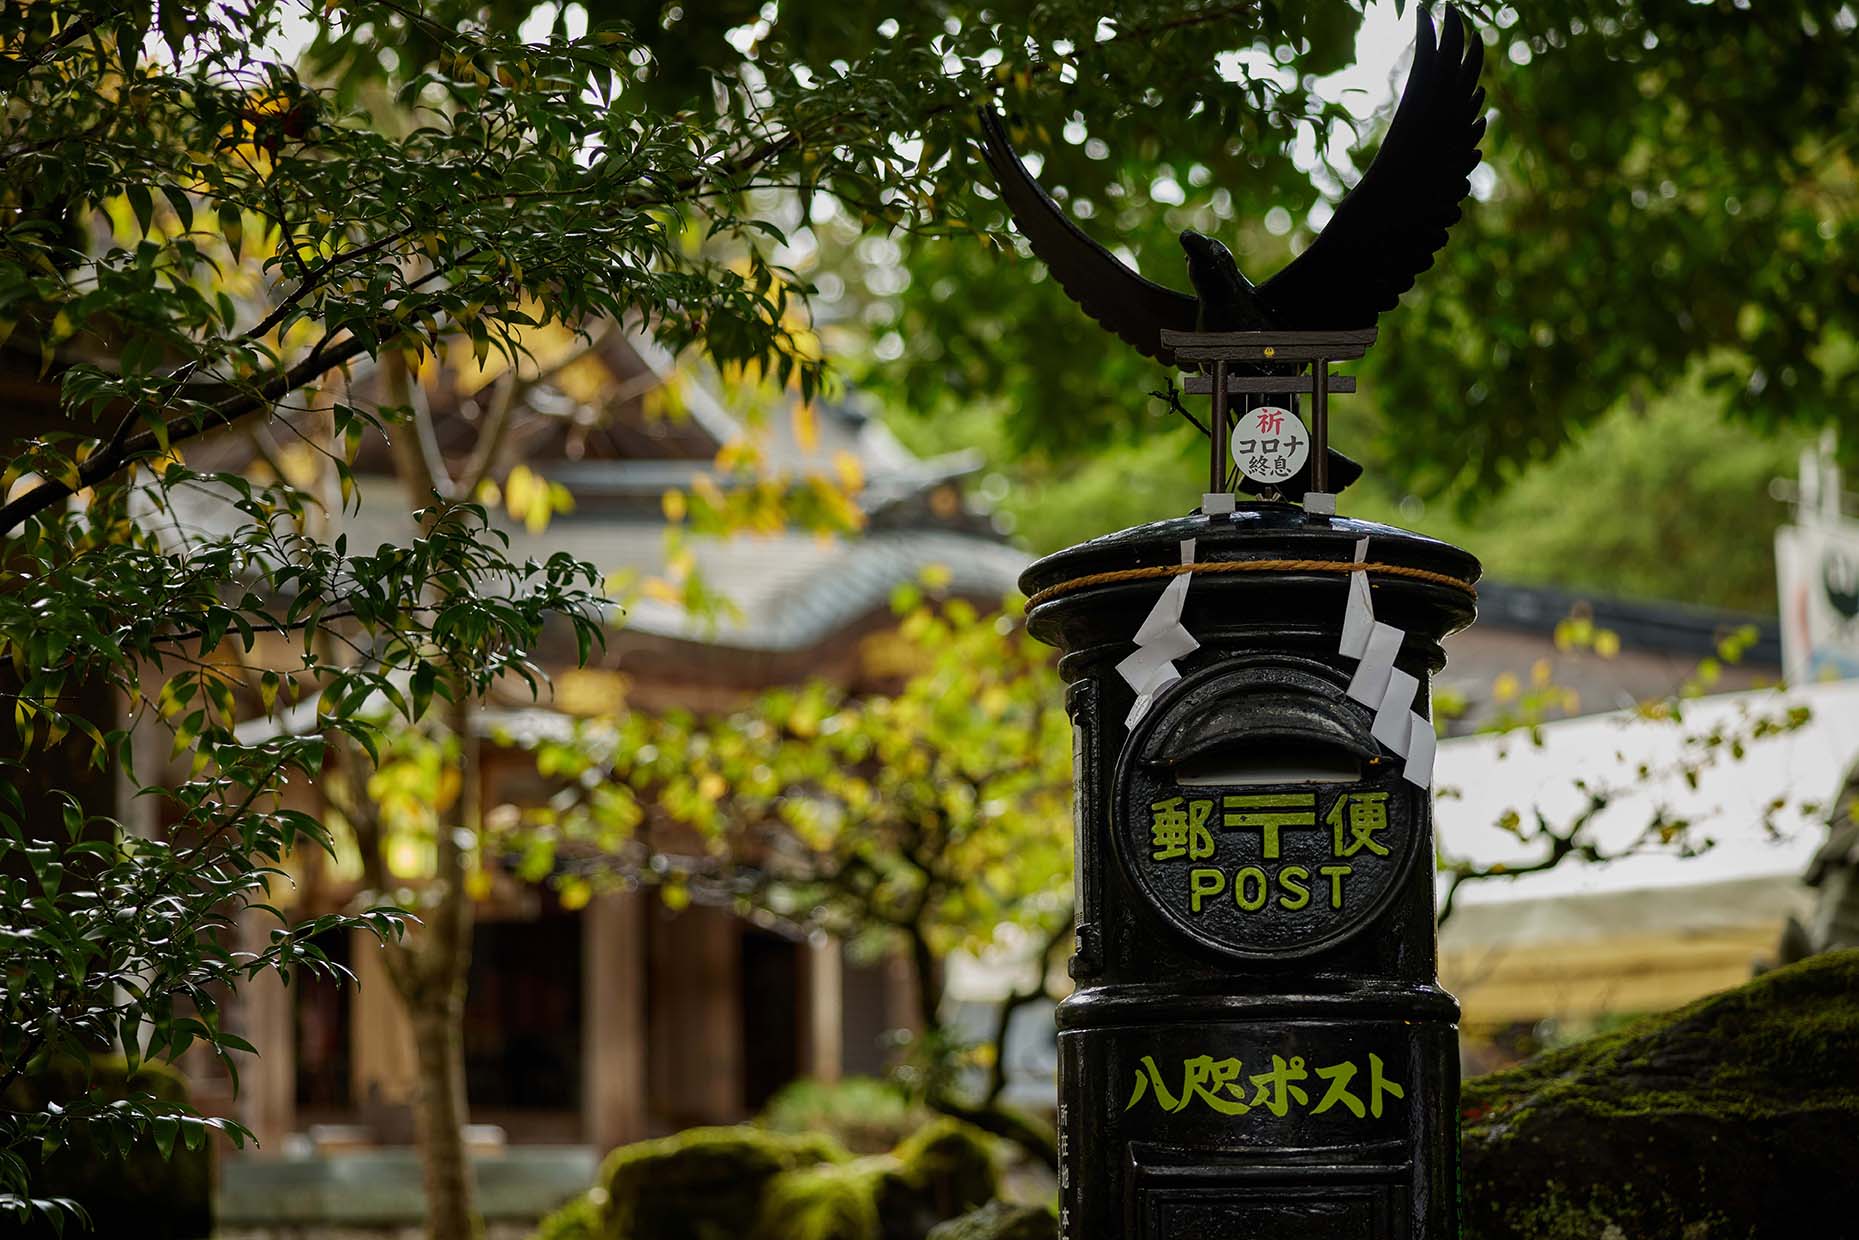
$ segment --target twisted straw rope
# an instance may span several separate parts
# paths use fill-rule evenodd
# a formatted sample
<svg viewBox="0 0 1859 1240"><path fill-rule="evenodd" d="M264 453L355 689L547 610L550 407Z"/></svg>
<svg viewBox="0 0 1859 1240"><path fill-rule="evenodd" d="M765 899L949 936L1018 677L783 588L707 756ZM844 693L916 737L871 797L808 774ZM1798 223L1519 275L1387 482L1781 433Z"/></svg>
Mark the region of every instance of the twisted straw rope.
<svg viewBox="0 0 1859 1240"><path fill-rule="evenodd" d="M1347 573L1361 571L1408 578L1460 589L1475 599L1478 593L1471 583L1449 575L1415 567L1391 564L1309 559L1265 559L1167 565L1119 570L1087 575L1051 586L1036 593L1026 603L1027 611L1067 593L1094 586L1171 577L1185 573L1214 574L1270 571Z"/></svg>

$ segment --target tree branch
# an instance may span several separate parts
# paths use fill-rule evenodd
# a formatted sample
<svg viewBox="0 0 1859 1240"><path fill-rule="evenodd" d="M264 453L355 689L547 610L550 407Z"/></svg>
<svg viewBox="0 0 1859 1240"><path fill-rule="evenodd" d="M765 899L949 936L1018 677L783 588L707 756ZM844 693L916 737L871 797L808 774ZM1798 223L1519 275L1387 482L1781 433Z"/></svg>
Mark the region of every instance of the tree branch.
<svg viewBox="0 0 1859 1240"><path fill-rule="evenodd" d="M269 406L320 375L367 351L367 344L353 337L325 351L319 348L254 391L237 396L203 413L194 424L168 427L168 444L183 442L228 425ZM11 533L27 519L84 489L98 484L134 460L163 451L162 444L150 430L119 441L113 441L78 466L76 487L49 478L0 508L0 538Z"/></svg>
<svg viewBox="0 0 1859 1240"><path fill-rule="evenodd" d="M1037 974L1031 987L1015 989L1002 1001L997 1009L991 1042L993 1053L989 1067L987 1085L983 1095L983 1106L995 1107L1006 1086L1006 1043L1012 1020L1019 1010L1047 994L1046 976L1051 957L1072 935L1076 913L1068 908L1064 917L1059 920L1042 944L1036 963Z"/></svg>
<svg viewBox="0 0 1859 1240"><path fill-rule="evenodd" d="M1014 1110L996 1105L981 1107L970 1106L948 1096L937 1094L927 1098L927 1105L937 1112L960 1120L980 1130L1010 1140L1056 1173L1058 1167L1056 1134Z"/></svg>
<svg viewBox="0 0 1859 1240"><path fill-rule="evenodd" d="M166 445L185 442L267 408L318 377L371 350L367 342L353 335L332 347L327 336L301 360L256 389L232 397L198 415L191 424L163 426ZM23 521L82 490L100 483L133 461L165 450L163 440L150 430L124 439L121 434L137 415L133 409L108 444L77 466L77 486L48 478L0 508L0 538L12 533ZM372 348L381 350L415 325L384 318L376 329L387 328ZM481 247L461 254L450 266L438 268L408 283L407 292L417 288L481 252ZM201 363L196 359L173 371L167 382L183 383ZM241 341L255 340L258 326L239 337Z"/></svg>

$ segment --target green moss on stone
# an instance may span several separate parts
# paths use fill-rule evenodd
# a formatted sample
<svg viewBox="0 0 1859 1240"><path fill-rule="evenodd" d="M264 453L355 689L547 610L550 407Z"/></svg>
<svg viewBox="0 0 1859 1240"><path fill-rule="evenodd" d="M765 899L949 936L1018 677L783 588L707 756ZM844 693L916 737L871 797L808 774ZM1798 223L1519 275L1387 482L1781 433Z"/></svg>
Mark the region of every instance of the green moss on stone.
<svg viewBox="0 0 1859 1240"><path fill-rule="evenodd" d="M904 1140L889 1157L890 1169L876 1184L878 1210L886 1240L921 1240L932 1227L982 1205L995 1196L998 1180L986 1138L975 1129L947 1118L935 1120Z"/></svg>
<svg viewBox="0 0 1859 1240"><path fill-rule="evenodd" d="M764 1193L760 1217L754 1234L755 1240L880 1240L882 1232L878 1207L879 1187L886 1176L895 1174L895 1159L880 1154L847 1164L825 1164L782 1173L771 1179Z"/></svg>
<svg viewBox="0 0 1859 1240"><path fill-rule="evenodd" d="M597 1190L573 1198L541 1221L530 1240L602 1240L604 1194Z"/></svg>
<svg viewBox="0 0 1859 1240"><path fill-rule="evenodd" d="M926 1125L904 1140L893 1152L907 1186L927 1198L940 1219L952 1218L995 1197L998 1187L998 1176L987 1140L977 1129L945 1117Z"/></svg>
<svg viewBox="0 0 1859 1240"><path fill-rule="evenodd" d="M533 1240L920 1240L930 1228L992 1199L998 1183L987 1137L970 1127L942 1118L913 1133L892 1152L854 1160L835 1142L814 1134L783 1134L749 1126L699 1129L614 1150L603 1165L599 1187L547 1218Z"/></svg>
<svg viewBox="0 0 1859 1240"><path fill-rule="evenodd" d="M1854 1217L1859 1199L1845 1156L1859 1119L1859 967L1859 950L1818 956L1689 1005L1465 1083L1462 1100L1466 1240L1556 1240L1605 1236L1612 1240L1716 1240L1731 1237L1795 1236L1819 1217Z"/></svg>
<svg viewBox="0 0 1859 1240"><path fill-rule="evenodd" d="M1859 1073L1829 1080L1826 1066L1859 1047L1859 950L1815 957L1669 1013L1648 1017L1618 1030L1534 1058L1517 1067L1465 1082L1461 1111L1468 1122L1490 1127L1516 1106L1583 1105L1599 1116L1633 1117L1688 1108L1739 1120L1795 1112L1805 1096L1825 1096L1830 1086L1841 1100L1859 1099Z"/></svg>
<svg viewBox="0 0 1859 1240"><path fill-rule="evenodd" d="M600 1181L609 1197L604 1211L603 1240L738 1240L749 1233L759 1216L764 1188L779 1174L798 1168L846 1161L850 1155L829 1139L809 1134L788 1135L742 1126L693 1129L664 1139L639 1143L615 1150L602 1166Z"/></svg>
<svg viewBox="0 0 1859 1240"><path fill-rule="evenodd" d="M935 1117L920 1104L912 1101L900 1087L890 1081L867 1077L850 1077L833 1083L801 1079L779 1090L756 1122L774 1131L793 1133L809 1132L829 1134L854 1153L864 1155L889 1152L913 1132Z"/></svg>

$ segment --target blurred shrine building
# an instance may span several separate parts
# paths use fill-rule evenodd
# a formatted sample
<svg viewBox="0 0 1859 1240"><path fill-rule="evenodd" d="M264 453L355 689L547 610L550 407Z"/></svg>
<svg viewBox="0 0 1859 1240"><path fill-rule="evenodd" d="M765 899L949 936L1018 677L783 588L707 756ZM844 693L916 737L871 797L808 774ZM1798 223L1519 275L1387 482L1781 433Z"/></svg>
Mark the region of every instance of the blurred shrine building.
<svg viewBox="0 0 1859 1240"><path fill-rule="evenodd" d="M779 395L752 431L711 374L677 363L644 338L612 331L546 381L524 385L493 477L506 481L516 464L573 500L536 529L489 504L515 563L562 552L641 582L693 569L729 606L692 615L665 589L632 597L584 668L565 624L532 653L554 681L539 702L512 676L474 716L482 737L480 805L539 804L553 789L514 738L625 709L724 711L774 687L824 679L855 693L895 689L910 670L894 637L893 591L937 571L944 595L998 608L1029 558L1008 545L960 487L974 458L919 459L853 408L819 401L802 417ZM787 1082L884 1073L915 1010L907 966L695 903L674 912L649 891L596 894L581 907L564 907L552 884L520 881L514 858L490 866L490 888L476 902L464 1036L472 1145L491 1158L479 1172L487 1212L525 1214L587 1184L597 1155L622 1142L750 1117ZM227 1224L403 1218L418 1202L410 1102L416 1082L410 1025L372 939L360 933L321 944L361 979L354 988L315 981L286 988L268 976L240 990L229 1018L260 1054L244 1066L236 1098L217 1063L188 1061L197 1105L237 1115L260 1137L261 1151L226 1160L221 1215ZM767 478L835 477L857 507L856 532L830 538L797 528L685 541L692 563L669 565L666 493L705 490L717 497ZM354 462L361 508L336 515L320 536L365 549L418 536L386 437L369 432ZM457 469L477 450L494 385L469 389L443 370L423 374L416 398L430 403L432 439L420 447ZM364 886L351 859L304 855L280 901L293 917L342 910ZM289 428L206 440L188 456L197 469L291 471ZM737 482L717 465L724 447L747 441L759 456L755 478ZM313 724L282 709L246 726L296 730ZM417 849L399 866L388 862L413 887L421 869ZM253 662L288 667L295 659L261 646ZM356 1168L351 1182L326 1174L332 1160ZM210 529L215 517L205 505L183 517ZM273 923L254 915L246 931L263 936Z"/></svg>

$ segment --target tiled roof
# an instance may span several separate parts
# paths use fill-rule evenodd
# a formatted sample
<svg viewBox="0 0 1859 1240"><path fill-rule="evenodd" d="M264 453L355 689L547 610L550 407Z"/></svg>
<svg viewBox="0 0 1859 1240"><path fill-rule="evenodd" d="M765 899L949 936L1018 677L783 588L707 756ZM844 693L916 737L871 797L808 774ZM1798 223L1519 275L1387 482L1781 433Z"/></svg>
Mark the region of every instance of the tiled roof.
<svg viewBox="0 0 1859 1240"><path fill-rule="evenodd" d="M1669 601L1634 600L1558 587L1526 586L1486 580L1479 583L1478 626L1547 634L1578 608L1585 608L1597 626L1615 631L1627 648L1700 658L1712 655L1724 637L1747 624L1757 628L1757 640L1745 655L1745 663L1764 666L1781 665L1780 627L1773 617Z"/></svg>
<svg viewBox="0 0 1859 1240"><path fill-rule="evenodd" d="M648 599L636 604L628 618L628 625L654 634L713 644L773 651L808 649L887 605L893 590L935 566L947 570L949 592L991 600L1008 596L1031 557L1006 545L964 534L922 530L884 532L823 545L812 540L789 538L763 543L721 544L698 551L699 565L736 604L741 614L710 627L693 620L678 608Z"/></svg>
<svg viewBox="0 0 1859 1240"><path fill-rule="evenodd" d="M885 608L893 590L934 566L948 570L950 592L988 600L1008 595L1031 556L999 541L960 532L924 528L874 531L861 536L823 539L797 532L721 539L693 537L686 543L704 580L734 603L735 613L704 621L657 599L639 599L629 608L625 625L636 632L702 644L760 651L796 651L814 646L874 611ZM627 570L649 577L666 573L665 527L658 523L559 516L539 535L504 520L497 523L510 539L508 554L513 561L565 552L608 573ZM376 498L345 518L340 529L357 548L410 541L416 534L407 509L393 505L400 492L391 478L360 479L362 495Z"/></svg>

